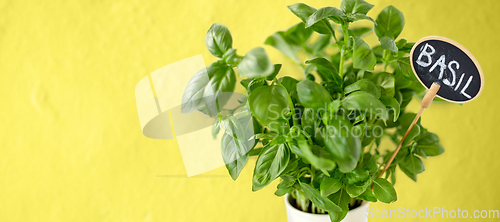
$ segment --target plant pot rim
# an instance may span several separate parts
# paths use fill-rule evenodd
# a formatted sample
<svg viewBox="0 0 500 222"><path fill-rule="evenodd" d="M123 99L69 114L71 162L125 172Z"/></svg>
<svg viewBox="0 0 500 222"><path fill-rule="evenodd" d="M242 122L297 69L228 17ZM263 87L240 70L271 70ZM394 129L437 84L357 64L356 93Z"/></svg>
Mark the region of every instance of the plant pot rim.
<svg viewBox="0 0 500 222"><path fill-rule="evenodd" d="M289 198L290 200L291 196L288 192L284 197L285 205L286 203L287 208L293 209L301 214L308 215L320 216L324 215L328 216L328 214L315 214L307 212L301 211L303 210L298 209L290 203ZM361 207L370 203L366 201L364 201L361 205L353 209L349 210L349 212L354 211L359 209L363 209L363 207Z"/></svg>

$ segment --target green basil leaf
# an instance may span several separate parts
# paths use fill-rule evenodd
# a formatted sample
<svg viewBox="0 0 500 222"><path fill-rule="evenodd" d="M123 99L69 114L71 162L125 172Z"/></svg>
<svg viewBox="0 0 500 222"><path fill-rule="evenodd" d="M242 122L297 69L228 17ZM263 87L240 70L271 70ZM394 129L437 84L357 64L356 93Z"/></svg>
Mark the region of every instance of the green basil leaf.
<svg viewBox="0 0 500 222"><path fill-rule="evenodd" d="M322 86L308 79L305 79L297 84L297 89L298 97L300 102L304 107L313 108L323 108L327 106L325 105L331 101L331 97L328 91Z"/></svg>
<svg viewBox="0 0 500 222"><path fill-rule="evenodd" d="M305 108L301 117L301 123L302 129L308 133L309 135L313 135L316 128L319 127L319 122L318 124L319 119L317 117L317 113L311 108Z"/></svg>
<svg viewBox="0 0 500 222"><path fill-rule="evenodd" d="M364 193L371 184L371 179L367 179L369 180L359 182L354 184L348 184L346 187L346 191L349 195L352 199L353 198L357 197Z"/></svg>
<svg viewBox="0 0 500 222"><path fill-rule="evenodd" d="M266 80L270 81L274 79L278 74L282 66L282 64L274 64L274 69L273 73L266 78Z"/></svg>
<svg viewBox="0 0 500 222"><path fill-rule="evenodd" d="M406 88L412 87L411 86L413 82L408 78L404 76L407 74L403 74L401 69L398 69L395 73L395 88L401 89Z"/></svg>
<svg viewBox="0 0 500 222"><path fill-rule="evenodd" d="M329 218L330 216L330 221L333 222L341 222L346 216L348 212L348 210L344 210L346 211L336 212L328 212Z"/></svg>
<svg viewBox="0 0 500 222"><path fill-rule="evenodd" d="M416 139L416 142L421 145L427 145L434 144L438 142L439 142L439 137L435 134L431 132L425 131Z"/></svg>
<svg viewBox="0 0 500 222"><path fill-rule="evenodd" d="M415 146L418 144L414 143L412 145L412 150L414 154L421 157L425 159L427 158L427 156L423 150L421 149L419 149Z"/></svg>
<svg viewBox="0 0 500 222"><path fill-rule="evenodd" d="M283 144L275 144L273 145L268 145L263 148L257 159L254 171L252 189L254 191L261 189L266 186L277 178L285 169L289 161L289 151L287 147Z"/></svg>
<svg viewBox="0 0 500 222"><path fill-rule="evenodd" d="M409 42L404 45L400 47L398 47L399 50L398 51L406 53L410 53L415 43L413 42Z"/></svg>
<svg viewBox="0 0 500 222"><path fill-rule="evenodd" d="M365 79L360 79L354 83L349 85L344 88L344 92L346 95L353 92L358 91L364 91L369 93L373 95L377 98L378 98L381 96L381 92L378 86L373 83L372 81Z"/></svg>
<svg viewBox="0 0 500 222"><path fill-rule="evenodd" d="M357 28L353 28L349 29L350 36L356 36L361 37L369 33L373 30L372 28L364 27L355 27Z"/></svg>
<svg viewBox="0 0 500 222"><path fill-rule="evenodd" d="M288 76L285 76L279 79L279 80L281 84L282 85L286 88L287 92L291 94L292 92L296 92L296 86L299 81L296 79L292 77Z"/></svg>
<svg viewBox="0 0 500 222"><path fill-rule="evenodd" d="M221 127L221 122L219 118L216 118L212 127L212 136L215 140L217 136L220 131Z"/></svg>
<svg viewBox="0 0 500 222"><path fill-rule="evenodd" d="M288 7L290 11L302 20L302 22L306 23L308 19L313 13L317 11L316 9L303 3L296 3L298 4L289 5ZM322 21L317 23L312 26L312 29L317 32L321 34L331 34L330 28L327 26L331 25L325 20Z"/></svg>
<svg viewBox="0 0 500 222"><path fill-rule="evenodd" d="M384 36L379 39L379 40L381 44L382 49L384 49L392 51L396 53L398 52L398 47L397 47L395 42L394 39L391 38L387 36Z"/></svg>
<svg viewBox="0 0 500 222"><path fill-rule="evenodd" d="M298 3L291 5L287 6L291 12L301 19L304 22L308 20L306 19L316 11L316 9L306 4L302 3Z"/></svg>
<svg viewBox="0 0 500 222"><path fill-rule="evenodd" d="M289 175L283 175L281 176L282 180L277 186L277 188L289 188L296 184L295 183L296 181L294 177ZM298 166L295 164L295 168L296 167ZM297 163L297 161L294 162L294 163ZM292 164L292 163L289 163L289 165ZM285 173L284 171L283 173Z"/></svg>
<svg viewBox="0 0 500 222"><path fill-rule="evenodd" d="M269 58L265 50L261 47L257 47L249 51L240 62L237 67L240 75L245 76L248 78L266 77L274 72L274 67Z"/></svg>
<svg viewBox="0 0 500 222"><path fill-rule="evenodd" d="M402 162L399 162L400 167L404 168L413 174L417 174L422 173L425 169L424 165L421 159L411 153L404 158Z"/></svg>
<svg viewBox="0 0 500 222"><path fill-rule="evenodd" d="M394 186L396 182L396 176L395 172L396 168L396 165L392 165L394 166L389 167L387 171L388 171L390 175L389 175L391 179L391 182ZM387 176L386 179L388 178Z"/></svg>
<svg viewBox="0 0 500 222"><path fill-rule="evenodd" d="M287 56L288 57L292 59L296 62L299 62L298 55L297 57L297 52L300 48L295 45L291 44L285 37L285 33L281 31L279 31L270 36L265 40L264 44L271 46L277 49Z"/></svg>
<svg viewBox="0 0 500 222"><path fill-rule="evenodd" d="M403 146L397 154L393 162L394 163L398 163L402 161L408 154L409 156L411 146L405 146L404 148ZM390 152L390 154L384 156L384 162L388 161L393 152ZM394 142L397 143L397 142L398 141Z"/></svg>
<svg viewBox="0 0 500 222"><path fill-rule="evenodd" d="M355 168L360 157L361 149L361 142L359 138L352 135L352 124L341 116L336 116L328 122L326 127L321 131L327 149L332 155L334 160L337 164L340 171L344 173L352 171Z"/></svg>
<svg viewBox="0 0 500 222"><path fill-rule="evenodd" d="M403 101L403 96L400 90L396 90L395 93L394 98L396 98L396 99L400 105L400 108L403 109L403 106L401 105ZM397 84L396 82L396 86L397 88Z"/></svg>
<svg viewBox="0 0 500 222"><path fill-rule="evenodd" d="M322 181L332 176L329 174L331 173L322 171L322 172L315 173L315 176L313 180L312 181L312 186L316 187L319 191L320 188L319 187ZM322 147L315 145L316 148L321 149L322 149ZM337 174L336 172L332 172L332 173ZM336 175L335 175L333 176L338 176ZM320 193L321 195L321 192Z"/></svg>
<svg viewBox="0 0 500 222"><path fill-rule="evenodd" d="M247 90L250 95L255 89L256 89L262 86L266 86L267 84L266 80L263 78L254 78L256 79L252 79L248 85Z"/></svg>
<svg viewBox="0 0 500 222"><path fill-rule="evenodd" d="M417 148L421 150L428 156L437 156L441 154L445 151L442 145L438 143L426 145L421 145L417 143Z"/></svg>
<svg viewBox="0 0 500 222"><path fill-rule="evenodd" d="M396 42L396 45L399 50L400 49L401 49L406 45L407 41L407 40L403 38L399 40Z"/></svg>
<svg viewBox="0 0 500 222"><path fill-rule="evenodd" d="M421 127L417 124L416 123L406 138L403 142L402 146L406 146L410 144L420 133L421 130L420 129Z"/></svg>
<svg viewBox="0 0 500 222"><path fill-rule="evenodd" d="M411 179L416 182L417 182L417 175L411 172L407 169L406 169L404 165L401 164L401 162L398 164L402 172L406 175Z"/></svg>
<svg viewBox="0 0 500 222"><path fill-rule="evenodd" d="M285 109L290 109L288 101L288 93L285 87L280 85L272 85L270 86L262 86L256 89L250 94L249 99L249 103L252 114L263 126L268 126L268 124L277 120L281 118L281 115Z"/></svg>
<svg viewBox="0 0 500 222"><path fill-rule="evenodd" d="M375 173L379 170L378 167L377 160L379 156L377 155L373 155L369 153L365 153L363 158L363 162L362 163L363 169L368 170L370 174L374 174Z"/></svg>
<svg viewBox="0 0 500 222"><path fill-rule="evenodd" d="M181 113L188 113L196 110L196 109L208 115L213 116L217 111L216 105L224 104L232 93L231 93L234 89L236 81L234 72L231 67L227 66L224 61L219 60L200 70L191 78L187 85L182 98ZM205 107L207 103L212 107Z"/></svg>
<svg viewBox="0 0 500 222"><path fill-rule="evenodd" d="M395 79L393 75L393 74L385 72L381 72L376 74L370 79L375 83L385 89L386 95L393 97L395 93Z"/></svg>
<svg viewBox="0 0 500 222"><path fill-rule="evenodd" d="M405 24L405 21L403 13L393 6L389 5L381 11L377 17L374 29L375 29L375 32L379 39L386 36L394 40L397 38L402 31Z"/></svg>
<svg viewBox="0 0 500 222"><path fill-rule="evenodd" d="M307 142L303 136L300 136L297 140L297 144L291 143L289 143L289 145L293 153L294 153L305 159L312 165L316 168L322 170L326 171L330 171L334 169L336 166L335 162L329 159L321 157L315 155L312 150L310 145Z"/></svg>
<svg viewBox="0 0 500 222"><path fill-rule="evenodd" d="M406 77L410 77L414 75L413 71L410 64L410 58L408 57L402 57L404 58L399 58L397 61L398 67L402 74L406 76Z"/></svg>
<svg viewBox="0 0 500 222"><path fill-rule="evenodd" d="M329 199L337 205L343 210L341 211L346 211L349 209L348 206L351 200L351 199L345 189L344 187L337 192L335 194L331 195Z"/></svg>
<svg viewBox="0 0 500 222"><path fill-rule="evenodd" d="M348 172L346 175L346 180L348 184L354 184L361 181L365 181L369 176L369 171L357 168L352 171L353 172Z"/></svg>
<svg viewBox="0 0 500 222"><path fill-rule="evenodd" d="M374 68L376 64L377 63L376 58L369 45L360 37L354 36L353 57L353 64L354 68L358 69L369 70L374 70Z"/></svg>
<svg viewBox="0 0 500 222"><path fill-rule="evenodd" d="M361 20L368 20L375 23L375 21L371 17L361 13L358 13L354 14L348 14L346 15L347 19L349 22L353 22Z"/></svg>
<svg viewBox="0 0 500 222"><path fill-rule="evenodd" d="M203 105L203 97L206 86L210 80L208 75L207 68L203 68L196 73L190 80L187 85L182 98L181 113L189 113L199 108Z"/></svg>
<svg viewBox="0 0 500 222"><path fill-rule="evenodd" d="M312 35L313 31L311 28L305 28L305 24L301 22L291 27L285 31L285 35L286 39L290 41L293 44L299 46L305 46L307 42L311 35Z"/></svg>
<svg viewBox="0 0 500 222"><path fill-rule="evenodd" d="M363 91L357 91L352 93L345 97L342 101L342 107L348 110L355 110L364 111L366 110L370 112L381 119L385 123L388 118L388 112L383 103L371 94Z"/></svg>
<svg viewBox="0 0 500 222"><path fill-rule="evenodd" d="M345 14L339 9L334 7L323 7L314 12L312 15L310 15L306 22L306 28L310 27L315 24L324 19L329 18L333 21L338 24L343 24L346 18Z"/></svg>
<svg viewBox="0 0 500 222"><path fill-rule="evenodd" d="M395 190L393 186L390 182L383 178L379 178L373 181L373 192L377 199L384 203L389 203L393 202L397 200L397 195Z"/></svg>
<svg viewBox="0 0 500 222"><path fill-rule="evenodd" d="M359 199L370 202L377 202L377 199L372 192L371 189L366 189L365 192L358 196Z"/></svg>
<svg viewBox="0 0 500 222"><path fill-rule="evenodd" d="M225 63L230 65L230 66L234 67L238 56L236 53L236 49L232 49L227 50L224 54L222 58L222 59Z"/></svg>
<svg viewBox="0 0 500 222"><path fill-rule="evenodd" d="M421 101L421 98L425 95L425 91L427 88L417 80L416 75L412 75L414 76L410 76L410 79L412 79L412 83L410 87L408 88L413 91L417 96L418 99L419 97ZM444 101L438 97L436 97L432 100L435 101L440 101L438 100Z"/></svg>
<svg viewBox="0 0 500 222"><path fill-rule="evenodd" d="M275 193L275 195L280 197L285 195L285 194L289 193L294 189L290 187L288 188L279 188L275 191L274 195Z"/></svg>
<svg viewBox="0 0 500 222"><path fill-rule="evenodd" d="M240 81L240 83L244 88L248 90L248 85L251 84L249 83L255 79L244 79Z"/></svg>
<svg viewBox="0 0 500 222"><path fill-rule="evenodd" d="M288 120L281 118L283 119L274 120L270 122L267 126L268 127L270 131L277 133L279 135L287 135L290 131L290 125ZM273 141L277 141L275 138Z"/></svg>
<svg viewBox="0 0 500 222"><path fill-rule="evenodd" d="M204 102L207 112L206 114L210 116L216 116L222 108L231 97L235 87L236 83L236 75L233 69L228 66L224 66L224 67L213 73L211 78L209 82L205 88L204 95Z"/></svg>
<svg viewBox="0 0 500 222"><path fill-rule="evenodd" d="M401 104L400 102L400 107L403 108L407 106L411 101L412 100L415 93L413 90L409 89L400 89L400 91L402 95L403 98Z"/></svg>
<svg viewBox="0 0 500 222"><path fill-rule="evenodd" d="M246 164L248 159L248 147L246 147L245 143L241 141L234 138L225 132L221 141L221 151L224 162L229 173L233 180L236 180L242 170Z"/></svg>
<svg viewBox="0 0 500 222"><path fill-rule="evenodd" d="M320 192L321 196L326 197L330 196L331 194L335 193L340 190L343 184L342 185L342 180L338 178L327 178L323 180L322 181L320 185Z"/></svg>
<svg viewBox="0 0 500 222"><path fill-rule="evenodd" d="M289 95L294 103L298 101L298 98L296 86L298 82L296 79L288 76L285 76L277 80L281 81L280 82L286 89Z"/></svg>
<svg viewBox="0 0 500 222"><path fill-rule="evenodd" d="M236 138L246 144L247 148L248 148L247 152L255 146L256 144L254 137L255 133L256 124L254 124L254 120L250 112L248 111L246 112L240 112L234 116L229 116L229 118L232 123L235 127L234 128ZM248 107L247 105L243 108Z"/></svg>
<svg viewBox="0 0 500 222"><path fill-rule="evenodd" d="M332 64L331 62L324 58L318 57L320 58L316 58L309 60L308 60L304 63L309 64L313 64L316 68L318 73L321 77L323 81L328 81L326 80L335 81L336 85L341 85L342 83L342 78L339 76L338 71Z"/></svg>
<svg viewBox="0 0 500 222"><path fill-rule="evenodd" d="M362 14L366 14L372 9L374 5L370 4L363 0L343 0L340 5L340 9L346 14L350 13L351 14L361 13Z"/></svg>
<svg viewBox="0 0 500 222"><path fill-rule="evenodd" d="M330 220L336 222L340 222L346 216L348 211L349 211L349 206L348 206L351 200L350 196L348 194L345 189L346 188L343 188L336 193L330 196L329 199L334 203L338 205L342 210L343 211L332 211L328 212L330 217Z"/></svg>
<svg viewBox="0 0 500 222"><path fill-rule="evenodd" d="M214 23L209 29L206 35L205 42L207 47L211 54L219 58L222 58L225 53L230 49L232 48L232 38L230 33L227 27L221 24Z"/></svg>
<svg viewBox="0 0 500 222"><path fill-rule="evenodd" d="M341 211L342 209L328 198L322 197L317 189L308 184L302 183L300 183L302 190L307 198L314 204L321 209L322 209L329 212L332 211Z"/></svg>
<svg viewBox="0 0 500 222"><path fill-rule="evenodd" d="M328 111L331 113L336 113L340 107L341 105L341 101L338 99L333 101L329 104L328 109Z"/></svg>
<svg viewBox="0 0 500 222"><path fill-rule="evenodd" d="M398 102L394 97L386 96L385 95L380 98L380 99L385 106L391 108L394 112L394 116L393 121L396 122L400 114L400 106Z"/></svg>
<svg viewBox="0 0 500 222"><path fill-rule="evenodd" d="M288 147L287 147L283 144L279 144L276 153L274 154L274 158L271 164L270 168L269 168L272 180L276 178L281 175L281 174L286 168L290 159L290 151Z"/></svg>

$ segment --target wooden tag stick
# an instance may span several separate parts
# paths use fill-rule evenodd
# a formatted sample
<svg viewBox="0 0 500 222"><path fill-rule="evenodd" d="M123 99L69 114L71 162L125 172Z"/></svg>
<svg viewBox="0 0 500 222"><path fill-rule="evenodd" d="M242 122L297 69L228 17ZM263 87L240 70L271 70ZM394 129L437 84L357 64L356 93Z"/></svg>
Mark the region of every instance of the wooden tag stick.
<svg viewBox="0 0 500 222"><path fill-rule="evenodd" d="M427 91L421 102L419 111L418 112L409 127L399 143L396 149L386 164L384 168L377 178L379 178L384 174L391 164L395 158L401 147L405 139L409 134L416 123L424 111L424 110L428 108L436 95L440 87L439 83L434 82L431 86Z"/></svg>

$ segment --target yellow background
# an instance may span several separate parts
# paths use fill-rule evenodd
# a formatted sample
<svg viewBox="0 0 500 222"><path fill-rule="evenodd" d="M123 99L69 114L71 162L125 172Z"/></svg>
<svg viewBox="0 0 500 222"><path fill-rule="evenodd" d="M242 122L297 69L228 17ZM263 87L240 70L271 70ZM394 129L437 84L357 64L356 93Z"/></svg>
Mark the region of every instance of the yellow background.
<svg viewBox="0 0 500 222"><path fill-rule="evenodd" d="M278 30L283 30L300 21L285 7L297 1L256 0L252 1L143 1L46 1L0 0L0 9L0 221L286 221L283 199L273 196L276 183L259 192L251 192L251 175L255 159L251 160L235 183L223 168L192 178L186 178L181 156L175 141L148 139L142 135L135 105L134 87L141 78L162 66L202 53L207 64L215 60L205 48L204 39L207 30L213 22L225 24L232 32L235 47L241 55L256 46L261 46L267 36ZM393 3L406 16L406 26L401 36L413 42L427 35L438 35L454 39L472 52L482 66L486 82L482 95L472 102L461 106L450 104L435 104L423 115L423 124L440 136L446 151L443 155L426 161L426 171L418 177L419 183L412 182L400 172L397 185L398 201L391 205L376 203L369 205L378 210L406 207L418 210L433 207L474 210L500 209L498 124L499 84L498 62L500 25L500 1L432 0L404 1L370 0L376 5L368 15L375 17L383 7ZM276 50L265 46L273 61L285 63L282 73L297 74L296 68ZM311 1L305 2L315 7L338 6L340 1ZM413 102L411 106L415 110L419 104Z"/></svg>

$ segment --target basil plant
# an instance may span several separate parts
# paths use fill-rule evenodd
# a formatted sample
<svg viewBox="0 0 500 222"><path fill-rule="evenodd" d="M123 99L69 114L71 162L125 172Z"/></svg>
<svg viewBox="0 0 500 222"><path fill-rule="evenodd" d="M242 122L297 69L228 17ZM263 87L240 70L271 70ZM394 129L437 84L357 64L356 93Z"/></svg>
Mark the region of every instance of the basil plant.
<svg viewBox="0 0 500 222"><path fill-rule="evenodd" d="M414 181L424 170L423 158L439 155L444 152L437 135L428 131L419 121L405 140L401 149L384 174L380 175L393 151L381 148L382 141L397 145L416 114L406 111L406 107L413 98L423 96L425 89L414 76L410 65L409 52L414 44L399 36L405 24L404 14L393 6L386 6L375 19L367 15L373 5L361 0L342 0L340 8L332 7L314 8L302 3L287 6L301 21L284 31L279 31L268 37L264 43L275 48L298 64L293 66L302 69L305 78L299 79L280 74L281 64L273 64L263 48L257 47L247 52L244 56L238 55L232 45L232 38L228 28L220 24L212 24L206 35L206 45L211 54L220 59L194 75L188 84L182 100L182 113L198 111L214 118L213 131L214 138L222 131L221 149L226 168L233 179L237 178L251 155L257 157L253 175L252 190L256 191L279 179L275 194L279 197L288 193L292 196L292 204L304 211L314 213L328 213L332 221L341 221L350 209L354 209L365 201L389 203L397 200L395 188L397 168ZM236 102L232 102L237 80L247 90ZM379 43L372 48L362 37L372 32L378 37ZM367 20L374 25L370 27L349 27L358 20Z"/></svg>

